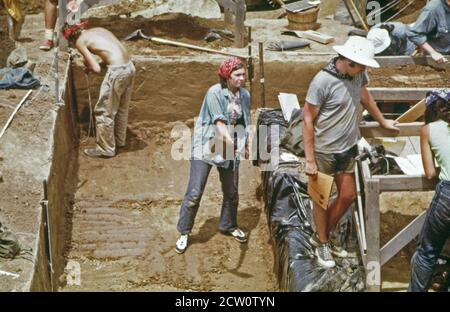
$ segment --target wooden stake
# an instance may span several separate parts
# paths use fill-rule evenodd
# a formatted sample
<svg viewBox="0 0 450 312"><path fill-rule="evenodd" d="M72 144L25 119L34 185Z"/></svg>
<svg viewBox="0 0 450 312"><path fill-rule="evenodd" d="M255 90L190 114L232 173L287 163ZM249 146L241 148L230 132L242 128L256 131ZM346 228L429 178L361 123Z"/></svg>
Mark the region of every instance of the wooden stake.
<svg viewBox="0 0 450 312"><path fill-rule="evenodd" d="M261 103L261 107L265 108L265 93L264 82L265 84L264 77L264 61L263 46L263 42L259 42L259 62L260 68L259 72L260 80L260 91Z"/></svg>

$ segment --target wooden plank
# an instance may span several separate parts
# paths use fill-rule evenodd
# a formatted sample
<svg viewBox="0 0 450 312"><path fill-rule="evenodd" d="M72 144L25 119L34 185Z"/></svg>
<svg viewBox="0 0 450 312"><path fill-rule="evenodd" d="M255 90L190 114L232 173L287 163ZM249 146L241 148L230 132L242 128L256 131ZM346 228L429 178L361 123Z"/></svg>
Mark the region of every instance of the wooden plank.
<svg viewBox="0 0 450 312"><path fill-rule="evenodd" d="M308 31L294 31L297 36L300 37L318 42L322 44L327 44L335 41L334 37L327 34L326 34L311 30L306 30Z"/></svg>
<svg viewBox="0 0 450 312"><path fill-rule="evenodd" d="M407 111L397 118L396 121L400 123L414 122L415 121L425 113L425 108L426 110L425 103L425 98L419 102L412 107Z"/></svg>
<svg viewBox="0 0 450 312"><path fill-rule="evenodd" d="M379 57L375 57L376 61L380 64L381 67L394 66L418 65L427 65L427 58L424 56L415 57L409 56L377 56Z"/></svg>
<svg viewBox="0 0 450 312"><path fill-rule="evenodd" d="M371 177L371 175L369 167L369 162L370 161L366 160L362 162L361 161L361 166L362 178L364 183L364 187L367 188L366 181L368 181Z"/></svg>
<svg viewBox="0 0 450 312"><path fill-rule="evenodd" d="M376 101L412 101L416 102L421 100L421 99L425 98L427 92L433 88L387 88L377 87L375 88L367 88L372 95Z"/></svg>
<svg viewBox="0 0 450 312"><path fill-rule="evenodd" d="M424 223L426 216L426 211L424 211L404 228L393 238L381 248L380 253L380 260L382 266L387 262L403 248L407 244L415 238L420 232Z"/></svg>
<svg viewBox="0 0 450 312"><path fill-rule="evenodd" d="M230 10L226 8L224 10L224 21L225 23L230 25L234 23L234 21L233 12Z"/></svg>
<svg viewBox="0 0 450 312"><path fill-rule="evenodd" d="M366 262L367 260L366 269L366 282L367 290L372 292L381 290L381 277L380 254L380 223L379 200L379 196L380 192L379 187L379 179L370 179L367 181L366 196L365 201L367 212L367 251Z"/></svg>
<svg viewBox="0 0 450 312"><path fill-rule="evenodd" d="M380 66L384 67L389 66L394 66L417 65L421 65L425 66L431 64L432 60L431 56L377 56L379 57L375 57L375 58L380 65ZM447 58L450 57L450 56L447 56Z"/></svg>
<svg viewBox="0 0 450 312"><path fill-rule="evenodd" d="M380 182L380 186L379 187L381 192L386 191L423 191L434 190L437 182L437 179L430 180L423 176L416 176L398 175L380 176L376 175L372 177L378 178Z"/></svg>
<svg viewBox="0 0 450 312"><path fill-rule="evenodd" d="M233 12L237 11L236 10L236 3L234 1L230 0L216 0L216 1L219 5L225 9L227 9Z"/></svg>
<svg viewBox="0 0 450 312"><path fill-rule="evenodd" d="M245 22L246 11L246 7L245 0L237 0L236 4L235 19L235 28L234 37L235 35L234 43L234 47L238 48L242 48L246 46L245 40L246 34L246 30L244 22Z"/></svg>
<svg viewBox="0 0 450 312"><path fill-rule="evenodd" d="M378 122L362 122L359 127L362 136L366 138L381 137L390 137L405 136L403 137L412 136L420 136L420 130L424 123L422 122L403 123L396 126L400 129L400 131L388 130L383 128L379 126Z"/></svg>
<svg viewBox="0 0 450 312"><path fill-rule="evenodd" d="M57 47L62 51L67 51L68 47L68 43L67 40L60 40L63 38L62 33L62 29L67 19L68 12L66 8L67 4L67 0L61 0L59 1L58 10L58 21L59 27L58 32Z"/></svg>

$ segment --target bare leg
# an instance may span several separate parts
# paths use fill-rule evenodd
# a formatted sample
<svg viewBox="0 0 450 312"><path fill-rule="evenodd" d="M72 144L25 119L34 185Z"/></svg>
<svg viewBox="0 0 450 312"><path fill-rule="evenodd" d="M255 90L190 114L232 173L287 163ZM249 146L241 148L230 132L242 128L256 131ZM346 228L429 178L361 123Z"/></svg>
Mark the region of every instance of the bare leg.
<svg viewBox="0 0 450 312"><path fill-rule="evenodd" d="M45 28L48 29L54 30L56 24L57 16L57 1L55 0L46 0L45 7L44 6L45 24Z"/></svg>
<svg viewBox="0 0 450 312"><path fill-rule="evenodd" d="M356 197L356 190L355 179L354 174L343 173L335 176L335 181L337 188L338 192L338 196L328 208L327 213L327 235L334 228L341 218L345 213Z"/></svg>
<svg viewBox="0 0 450 312"><path fill-rule="evenodd" d="M343 173L335 176L335 181L338 192L337 198L329 204L327 210L325 210L315 203L314 204L313 215L317 234L320 242L324 243L328 242L328 237L330 232L347 210L356 197L356 192L355 179L353 174Z"/></svg>
<svg viewBox="0 0 450 312"><path fill-rule="evenodd" d="M57 0L46 0L44 9L45 21L45 31L44 40L39 47L41 50L48 51L52 49L54 44L54 29L56 25L57 15Z"/></svg>
<svg viewBox="0 0 450 312"><path fill-rule="evenodd" d="M327 211L315 203L314 202L313 211L313 215L316 228L316 230L320 243L324 243L328 242L327 221Z"/></svg>

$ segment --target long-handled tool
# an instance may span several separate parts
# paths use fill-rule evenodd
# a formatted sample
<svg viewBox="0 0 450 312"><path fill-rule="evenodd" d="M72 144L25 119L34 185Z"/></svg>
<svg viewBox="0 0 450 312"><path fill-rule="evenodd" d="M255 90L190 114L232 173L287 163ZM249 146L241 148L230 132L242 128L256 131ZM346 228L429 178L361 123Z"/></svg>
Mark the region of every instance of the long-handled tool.
<svg viewBox="0 0 450 312"><path fill-rule="evenodd" d="M362 17L353 0L349 0L352 7L361 23L365 31L369 31L369 29L365 21ZM347 0L343 0L346 1L348 1Z"/></svg>
<svg viewBox="0 0 450 312"><path fill-rule="evenodd" d="M45 218L46 216L45 223L46 230L47 252L48 260L49 272L49 276L50 280L51 290L54 291L54 285L53 281L54 273L53 265L52 246L51 232L50 219L48 203L48 201L47 180L44 180L43 183L44 194L44 198L41 201L41 205L43 209L45 212Z"/></svg>
<svg viewBox="0 0 450 312"><path fill-rule="evenodd" d="M25 96L22 99L13 112L10 116L0 133L0 139L4 134L11 123L14 117L23 104L25 102L32 92L32 90L29 90Z"/></svg>
<svg viewBox="0 0 450 312"><path fill-rule="evenodd" d="M130 34L126 36L123 40L127 40L143 38L144 39L159 43L188 48L202 51L212 53L238 57L243 59L247 59L250 57L246 55L241 55L233 53L222 51L212 49L198 46L169 40L153 36L148 36L143 33L141 29L139 29L134 31Z"/></svg>

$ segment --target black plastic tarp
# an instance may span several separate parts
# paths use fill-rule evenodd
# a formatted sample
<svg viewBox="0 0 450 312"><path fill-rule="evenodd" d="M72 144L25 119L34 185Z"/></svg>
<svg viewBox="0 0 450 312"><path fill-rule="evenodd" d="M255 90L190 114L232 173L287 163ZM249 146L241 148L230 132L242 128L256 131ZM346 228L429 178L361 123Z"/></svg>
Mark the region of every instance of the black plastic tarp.
<svg viewBox="0 0 450 312"><path fill-rule="evenodd" d="M284 162L280 160L275 169L268 171L262 171L262 192L270 231L271 239L274 248L275 264L280 290L285 291L364 291L364 270L360 263L358 252L352 252L353 256L345 258L336 258L336 267L329 269L319 266L315 257L313 248L309 242L309 238L313 231L313 227L311 215L311 202L307 192L306 177L302 174L304 166L304 159L300 158L296 161ZM332 236L350 251L357 250L355 245L356 237L353 231L351 219L351 214L347 214L341 220ZM281 128L279 132L281 138L287 126L280 110L265 109L259 112L258 125L272 125L277 124ZM276 146L265 146L268 151L279 153L284 152ZM267 142L271 140L258 134L258 141ZM270 127L264 135L271 137ZM258 160L256 164L262 165Z"/></svg>

